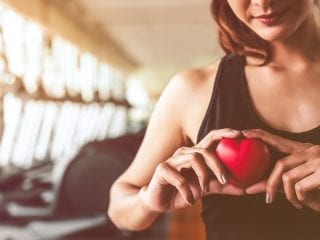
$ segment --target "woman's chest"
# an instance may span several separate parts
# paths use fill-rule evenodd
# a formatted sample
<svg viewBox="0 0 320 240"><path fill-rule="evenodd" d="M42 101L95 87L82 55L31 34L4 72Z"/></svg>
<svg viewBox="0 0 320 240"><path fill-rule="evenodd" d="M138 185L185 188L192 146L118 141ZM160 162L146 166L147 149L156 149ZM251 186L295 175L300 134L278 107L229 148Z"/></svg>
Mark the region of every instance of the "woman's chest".
<svg viewBox="0 0 320 240"><path fill-rule="evenodd" d="M318 77L311 74L300 75L288 74L272 74L268 73L264 74L260 74L247 72L247 83L248 93L253 109L261 120L267 125L276 129L292 132L303 132L318 127L320 124L320 72Z"/></svg>

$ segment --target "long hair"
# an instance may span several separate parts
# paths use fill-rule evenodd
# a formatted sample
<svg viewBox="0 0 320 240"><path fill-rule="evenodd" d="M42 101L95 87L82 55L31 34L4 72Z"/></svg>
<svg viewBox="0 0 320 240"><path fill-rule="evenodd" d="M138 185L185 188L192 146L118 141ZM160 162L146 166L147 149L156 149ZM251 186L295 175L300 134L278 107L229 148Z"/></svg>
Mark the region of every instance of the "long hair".
<svg viewBox="0 0 320 240"><path fill-rule="evenodd" d="M218 26L218 31L219 41L222 48L226 53L235 53L239 55L246 56L251 56L259 58L263 60L263 64L267 63L271 56L272 55L271 48L267 41L261 38L254 32L250 29L236 17L232 10L229 6L226 0L212 0L211 7L211 13L216 22Z"/></svg>

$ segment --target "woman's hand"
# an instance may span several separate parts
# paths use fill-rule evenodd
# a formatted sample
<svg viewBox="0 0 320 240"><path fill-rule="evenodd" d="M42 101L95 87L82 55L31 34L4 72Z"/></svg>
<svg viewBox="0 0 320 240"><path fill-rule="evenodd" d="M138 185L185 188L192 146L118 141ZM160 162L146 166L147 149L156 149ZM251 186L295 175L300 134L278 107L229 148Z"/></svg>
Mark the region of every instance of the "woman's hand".
<svg viewBox="0 0 320 240"><path fill-rule="evenodd" d="M245 189L239 188L227 183L228 179L227 172L223 166L210 149L215 142L225 137L232 138L240 137L241 132L229 129L212 130L203 140L193 147L181 147L166 161L158 165L148 186L142 188L139 194L146 205L151 210L161 212L173 209L183 208L193 204L204 195L215 193L220 194L245 195ZM211 176L215 175L216 179Z"/></svg>
<svg viewBox="0 0 320 240"><path fill-rule="evenodd" d="M314 145L307 143L302 143L288 140L261 130L257 129L255 130L242 131L246 137L255 138L259 138L277 150L288 155L276 162L275 166L268 179L257 184L251 187L246 190L249 194L261 192L266 192L266 202L271 203L275 199L277 191L282 187L281 182L287 199L297 208L300 209L303 204L317 211L320 211L320 145Z"/></svg>

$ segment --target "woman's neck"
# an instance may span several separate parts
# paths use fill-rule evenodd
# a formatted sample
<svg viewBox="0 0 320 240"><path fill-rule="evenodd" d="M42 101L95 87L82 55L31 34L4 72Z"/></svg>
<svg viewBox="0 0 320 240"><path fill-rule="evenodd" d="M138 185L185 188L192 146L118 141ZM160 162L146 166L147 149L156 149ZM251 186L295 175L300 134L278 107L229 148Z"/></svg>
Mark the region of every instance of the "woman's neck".
<svg viewBox="0 0 320 240"><path fill-rule="evenodd" d="M310 15L302 25L296 30L294 34L287 38L279 41L270 42L271 49L272 51L272 55L268 62L266 66L273 68L275 70L291 70L296 71L307 70L311 63L320 62L320 35L318 26L313 15ZM252 56L246 56L246 64L253 66L261 66L264 62L264 60L260 58L256 58Z"/></svg>
<svg viewBox="0 0 320 240"><path fill-rule="evenodd" d="M283 40L274 42L271 43L272 53L273 53L271 61L268 65L279 69L303 70L308 68L309 64L320 60L320 36L318 27L315 21L314 16L310 15L302 25L289 37Z"/></svg>

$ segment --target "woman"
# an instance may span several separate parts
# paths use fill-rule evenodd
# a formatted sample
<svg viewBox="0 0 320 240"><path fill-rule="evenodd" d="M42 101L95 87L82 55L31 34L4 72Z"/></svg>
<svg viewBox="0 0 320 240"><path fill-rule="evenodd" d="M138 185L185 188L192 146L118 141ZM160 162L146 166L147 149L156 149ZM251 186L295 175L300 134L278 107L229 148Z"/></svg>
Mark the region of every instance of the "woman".
<svg viewBox="0 0 320 240"><path fill-rule="evenodd" d="M202 215L206 227L207 239L227 240L232 239L320 239L318 229L320 222L320 79L320 38L313 11L317 2L313 0L213 0L211 9L218 26L221 46L227 54L221 61L202 69L191 70L177 75L171 80L160 99L151 118L144 140L133 162L126 172L115 182L111 191L111 203L109 209L109 216L119 228L138 230L146 228L163 212L187 207L202 198L203 211ZM210 149L222 138L235 138L241 135L263 139L274 150L280 153L268 178L246 189L237 187L228 182L228 173Z"/></svg>

